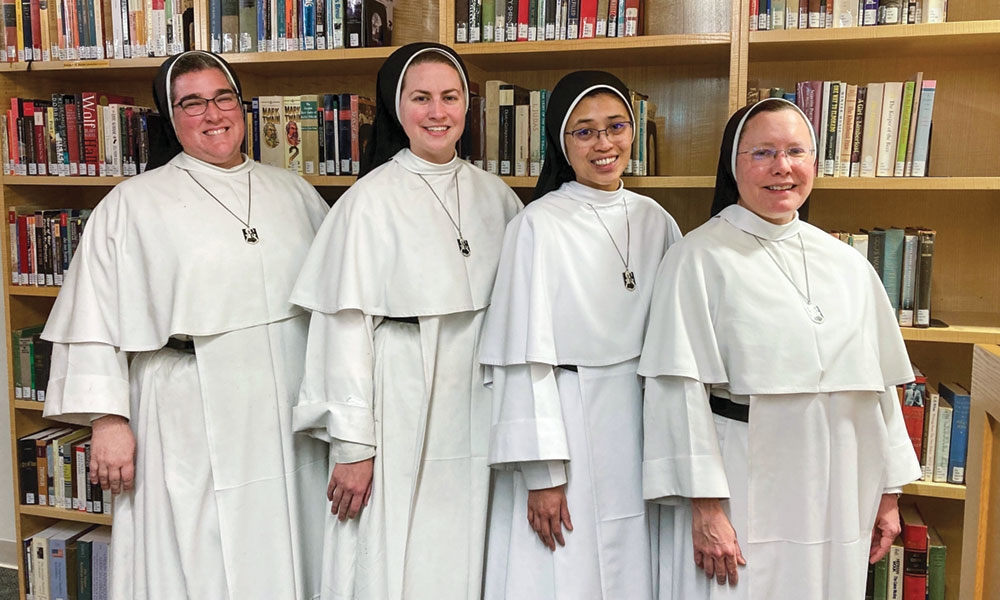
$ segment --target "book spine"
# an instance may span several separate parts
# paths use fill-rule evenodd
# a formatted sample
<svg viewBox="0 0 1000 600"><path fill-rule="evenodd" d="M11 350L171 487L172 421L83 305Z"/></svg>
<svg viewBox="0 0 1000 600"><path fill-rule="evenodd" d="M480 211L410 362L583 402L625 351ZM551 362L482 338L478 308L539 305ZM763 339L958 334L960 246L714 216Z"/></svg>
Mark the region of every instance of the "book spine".
<svg viewBox="0 0 1000 600"><path fill-rule="evenodd" d="M953 413L952 418L952 428L950 444L950 452L948 462L948 483L961 485L965 483L965 471L969 432L970 408L970 396L962 393L956 393L952 400Z"/></svg>
<svg viewBox="0 0 1000 600"><path fill-rule="evenodd" d="M902 103L900 109L899 129L897 138L893 176L900 177L904 176L905 172L906 149L908 144L911 112L913 107L915 81L906 81L903 88Z"/></svg>
<svg viewBox="0 0 1000 600"><path fill-rule="evenodd" d="M924 435L924 451L921 460L923 481L933 481L935 458L935 454L937 446L937 428L940 396L936 393L932 393L928 396L925 408Z"/></svg>
<svg viewBox="0 0 1000 600"><path fill-rule="evenodd" d="M857 97L855 108L855 115L848 176L853 177L859 177L861 169L861 160L864 135L864 121L867 102L867 87L863 86L858 86Z"/></svg>
<svg viewBox="0 0 1000 600"><path fill-rule="evenodd" d="M922 177L927 175L927 161L928 157L934 99L936 90L936 80L924 80L922 84L921 95L916 128L913 155L913 162L911 168L911 176Z"/></svg>
<svg viewBox="0 0 1000 600"><path fill-rule="evenodd" d="M876 175L880 177L893 175L899 121L900 105L902 98L902 82L887 82L885 85L879 139Z"/></svg>
<svg viewBox="0 0 1000 600"><path fill-rule="evenodd" d="M934 243L936 236L936 232L929 230L922 230L918 232L919 246L919 254L917 280L915 299L915 314L914 327L930 327L932 269L933 265Z"/></svg>
<svg viewBox="0 0 1000 600"><path fill-rule="evenodd" d="M950 404L943 398L939 399L937 434L935 453L933 482L946 483L948 479L948 466L951 442L952 420L953 411Z"/></svg>

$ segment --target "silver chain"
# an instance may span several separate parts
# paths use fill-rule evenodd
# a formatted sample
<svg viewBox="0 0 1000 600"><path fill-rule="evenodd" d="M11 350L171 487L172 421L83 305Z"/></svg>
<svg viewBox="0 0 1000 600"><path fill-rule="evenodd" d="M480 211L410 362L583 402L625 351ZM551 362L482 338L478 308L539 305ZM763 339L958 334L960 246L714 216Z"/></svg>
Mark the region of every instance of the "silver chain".
<svg viewBox="0 0 1000 600"><path fill-rule="evenodd" d="M460 239L464 239L461 229L461 209L460 188L458 183L457 170L452 177L456 188L457 208L457 222L452 216L445 204L435 191L428 181L420 173L415 173L424 183L441 206L456 230Z"/></svg>
<svg viewBox="0 0 1000 600"><path fill-rule="evenodd" d="M754 234L751 234L783 275L795 289L802 298L805 299L807 304L811 306L811 292L806 258L804 250L804 245L800 232L797 236L800 243L800 248L805 278L806 288L806 293L804 294L791 277L781 266L775 258L762 242L761 238Z"/></svg>
<svg viewBox="0 0 1000 600"><path fill-rule="evenodd" d="M245 228L250 229L251 212L252 204L252 190L251 175L248 171L248 210L247 217L245 221L235 213L195 178L191 172L185 169L185 171L194 182L224 209L241 223Z"/></svg>
<svg viewBox="0 0 1000 600"><path fill-rule="evenodd" d="M626 251L624 255L622 253L607 225L600 216L594 205L590 203L586 203L592 210L611 240L613 245L621 260L627 272L628 271L630 262L630 227L627 203L623 194L622 199L626 221L626 231L627 235L626 242Z"/></svg>

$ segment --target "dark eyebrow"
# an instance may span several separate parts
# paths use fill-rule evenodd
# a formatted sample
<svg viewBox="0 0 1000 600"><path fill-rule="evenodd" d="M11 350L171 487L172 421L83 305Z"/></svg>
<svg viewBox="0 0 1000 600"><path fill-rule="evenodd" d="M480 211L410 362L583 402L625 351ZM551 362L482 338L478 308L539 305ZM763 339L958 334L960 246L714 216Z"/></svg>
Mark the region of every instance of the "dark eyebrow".
<svg viewBox="0 0 1000 600"><path fill-rule="evenodd" d="M197 94L193 93L184 96L176 101L175 104L179 104L189 99L207 99ZM236 94L235 90L228 88L220 88L215 91L212 97L216 97L223 94L228 93Z"/></svg>
<svg viewBox="0 0 1000 600"><path fill-rule="evenodd" d="M594 123L596 119L583 118L585 119L579 119L573 122L570 126L577 127L581 125L588 124L588 125ZM610 122L617 122L621 119L626 119L625 115L618 114L614 115L611 115L605 118Z"/></svg>
<svg viewBox="0 0 1000 600"><path fill-rule="evenodd" d="M410 92L411 95L417 93L427 95L432 95L430 91L424 90L415 89ZM445 94L460 93L458 89L452 88L453 89L444 90L441 92L443 96Z"/></svg>

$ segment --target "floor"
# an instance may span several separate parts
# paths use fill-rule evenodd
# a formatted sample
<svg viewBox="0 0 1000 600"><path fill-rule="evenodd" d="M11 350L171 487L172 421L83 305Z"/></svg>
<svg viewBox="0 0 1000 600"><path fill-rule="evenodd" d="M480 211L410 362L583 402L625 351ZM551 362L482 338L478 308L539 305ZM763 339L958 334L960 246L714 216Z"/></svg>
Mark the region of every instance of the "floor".
<svg viewBox="0 0 1000 600"><path fill-rule="evenodd" d="M0 567L0 600L16 600L18 597L18 572L14 569Z"/></svg>

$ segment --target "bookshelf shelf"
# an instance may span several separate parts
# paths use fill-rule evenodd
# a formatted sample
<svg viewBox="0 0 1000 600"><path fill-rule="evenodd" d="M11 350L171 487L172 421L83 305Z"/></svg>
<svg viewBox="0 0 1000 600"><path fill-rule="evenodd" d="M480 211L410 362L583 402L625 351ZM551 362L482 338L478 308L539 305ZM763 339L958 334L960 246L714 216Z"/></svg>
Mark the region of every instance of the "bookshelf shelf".
<svg viewBox="0 0 1000 600"><path fill-rule="evenodd" d="M901 328L904 340L917 341L957 343L966 344L1000 344L1000 315L988 313L958 313L932 312L932 318L941 320L949 325L945 327L915 328L907 327Z"/></svg>
<svg viewBox="0 0 1000 600"><path fill-rule="evenodd" d="M867 58L904 55L910 57L953 55L979 55L1000 53L1000 20L985 20L930 24L818 29L749 32L749 57L751 61L794 61Z"/></svg>
<svg viewBox="0 0 1000 600"><path fill-rule="evenodd" d="M814 190L883 190L944 191L983 191L1000 190L1000 177L916 177L848 178L823 177L815 179Z"/></svg>
<svg viewBox="0 0 1000 600"><path fill-rule="evenodd" d="M76 511L53 507L29 505L20 505L19 510L22 515L29 515L64 520L99 524L106 525L111 525L112 520L110 515L89 513L80 511Z"/></svg>
<svg viewBox="0 0 1000 600"><path fill-rule="evenodd" d="M645 189L649 190L662 189L714 189L715 181L715 176L665 176L629 177L623 177L625 187L629 189ZM512 188L535 188L537 177L502 177L505 183Z"/></svg>
<svg viewBox="0 0 1000 600"><path fill-rule="evenodd" d="M730 59L731 34L721 33L657 35L639 37L505 43L456 44L455 48L465 61L487 71L562 69L635 66L658 66L676 64L709 64L726 65Z"/></svg>
<svg viewBox="0 0 1000 600"><path fill-rule="evenodd" d="M965 500L966 496L966 486L944 483L939 483L923 481L918 481L906 485L903 489L904 494L915 496L928 497L957 500Z"/></svg>
<svg viewBox="0 0 1000 600"><path fill-rule="evenodd" d="M84 177L78 176L70 177L48 176L9 176L2 179L3 185L12 186L52 186L81 187L106 187L111 188L129 178L126 177Z"/></svg>
<svg viewBox="0 0 1000 600"><path fill-rule="evenodd" d="M44 404L45 403L31 400L14 400L14 408L16 409L37 411L40 412L44 409Z"/></svg>
<svg viewBox="0 0 1000 600"><path fill-rule="evenodd" d="M135 59L89 60L69 61L40 61L5 63L0 64L0 73L21 72L66 71L72 71L91 72L95 70L105 71L110 70L119 70L128 71L129 76L137 75L136 71L145 69L151 72L157 70L165 58L137 58Z"/></svg>
<svg viewBox="0 0 1000 600"><path fill-rule="evenodd" d="M9 287L9 295L14 296L45 297L56 297L61 288L58 286L12 286Z"/></svg>

